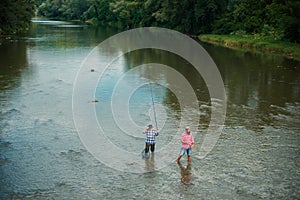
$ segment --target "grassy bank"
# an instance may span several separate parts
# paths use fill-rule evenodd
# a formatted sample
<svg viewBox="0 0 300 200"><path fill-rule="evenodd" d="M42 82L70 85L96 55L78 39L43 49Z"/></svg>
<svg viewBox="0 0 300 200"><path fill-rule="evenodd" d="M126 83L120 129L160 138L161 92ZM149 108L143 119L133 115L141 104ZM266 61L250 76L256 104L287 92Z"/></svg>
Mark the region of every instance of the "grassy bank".
<svg viewBox="0 0 300 200"><path fill-rule="evenodd" d="M281 55L298 60L300 60L300 44L296 44L283 41L278 41L273 39L260 37L251 35L238 36L236 35L219 35L207 34L205 35L200 35L199 38L201 41L215 44L220 45L227 47L236 49L256 51L264 53L270 53L274 54Z"/></svg>

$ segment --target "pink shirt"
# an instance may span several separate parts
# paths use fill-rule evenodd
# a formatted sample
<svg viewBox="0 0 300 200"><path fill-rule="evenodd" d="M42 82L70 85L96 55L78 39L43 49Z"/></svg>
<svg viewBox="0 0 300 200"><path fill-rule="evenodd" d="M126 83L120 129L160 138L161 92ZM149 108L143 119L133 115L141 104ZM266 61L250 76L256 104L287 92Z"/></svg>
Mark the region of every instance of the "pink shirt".
<svg viewBox="0 0 300 200"><path fill-rule="evenodd" d="M185 143L195 144L194 143L194 139L192 133L188 134L185 132L184 132L181 137L182 147L183 148L187 149L192 147L190 146L192 145L186 144Z"/></svg>

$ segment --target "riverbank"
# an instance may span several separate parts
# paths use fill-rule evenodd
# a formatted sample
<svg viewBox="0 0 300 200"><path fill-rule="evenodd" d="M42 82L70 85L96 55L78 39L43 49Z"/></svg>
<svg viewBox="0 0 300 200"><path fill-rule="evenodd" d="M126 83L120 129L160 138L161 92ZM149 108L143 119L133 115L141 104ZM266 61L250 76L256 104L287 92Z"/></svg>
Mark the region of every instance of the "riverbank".
<svg viewBox="0 0 300 200"><path fill-rule="evenodd" d="M227 47L236 49L245 50L257 51L263 53L269 53L274 54L281 55L298 60L300 60L300 44L298 44L287 42L281 41L277 41L273 39L269 39L258 37L248 35L244 36L228 35L222 35L206 34L204 35L200 35L199 37L200 41L220 45Z"/></svg>

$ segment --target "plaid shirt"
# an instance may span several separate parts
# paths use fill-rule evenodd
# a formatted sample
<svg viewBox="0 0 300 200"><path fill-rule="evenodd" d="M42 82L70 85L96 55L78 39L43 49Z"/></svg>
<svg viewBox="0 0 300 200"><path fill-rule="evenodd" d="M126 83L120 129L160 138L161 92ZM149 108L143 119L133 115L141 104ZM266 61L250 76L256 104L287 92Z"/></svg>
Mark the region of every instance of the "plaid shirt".
<svg viewBox="0 0 300 200"><path fill-rule="evenodd" d="M155 137L159 134L157 134L155 129L151 129L153 130L151 132L148 128L145 133L146 135L146 143L151 144L155 144L156 142Z"/></svg>

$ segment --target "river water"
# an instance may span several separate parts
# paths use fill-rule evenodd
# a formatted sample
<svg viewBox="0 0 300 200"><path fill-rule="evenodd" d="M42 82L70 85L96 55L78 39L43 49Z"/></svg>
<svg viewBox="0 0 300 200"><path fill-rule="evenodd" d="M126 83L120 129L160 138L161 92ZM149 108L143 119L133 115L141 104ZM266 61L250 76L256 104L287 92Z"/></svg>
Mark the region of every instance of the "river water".
<svg viewBox="0 0 300 200"><path fill-rule="evenodd" d="M209 123L212 106L209 94L201 75L197 74L187 61L167 51L149 49L134 51L115 60L103 74L91 70L96 66L91 66L90 76L102 76L93 96L86 96L83 105L95 107L95 114L99 121L99 125L106 134L104 139L129 152L137 152L137 162L143 162L148 170L143 173L135 173L108 166L94 157L82 143L73 120L72 102L73 86L83 61L96 45L118 32L107 28L96 28L65 22L34 19L29 34L19 39L7 38L1 40L0 49L0 199L7 199L296 199L300 197L299 187L300 181L300 62L282 57L232 50L207 44L202 44L217 65L223 79L227 98L227 107L226 118L222 133L212 151L203 160L196 156L201 147ZM144 161L139 154L144 146L144 136L136 137L122 134L123 127L116 125L114 116L107 112L115 84L127 72L144 63L161 63L175 69L189 80L197 96L200 108L199 114L199 124L193 131L196 144L193 152L191 165L187 164L186 157L183 157L180 165L174 162L181 146L175 148L173 161L163 168L156 171L155 163L159 162L159 153L163 153L172 135L177 130L181 109L175 94L161 84L152 84L152 99L149 90L150 83L143 85L132 92L128 109L130 117L140 129L132 132L142 132L142 128L152 120L154 111L151 105L155 102L158 127L162 127L157 142L157 154ZM147 71L133 70L127 82L147 81ZM158 81L168 84L168 76L158 73L154 75ZM99 60L112 56L108 52L99 53ZM109 149L104 149L105 154L113 160L114 156Z"/></svg>

